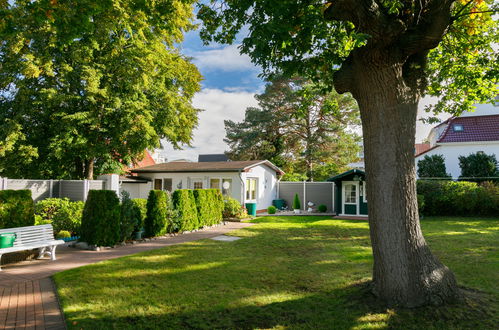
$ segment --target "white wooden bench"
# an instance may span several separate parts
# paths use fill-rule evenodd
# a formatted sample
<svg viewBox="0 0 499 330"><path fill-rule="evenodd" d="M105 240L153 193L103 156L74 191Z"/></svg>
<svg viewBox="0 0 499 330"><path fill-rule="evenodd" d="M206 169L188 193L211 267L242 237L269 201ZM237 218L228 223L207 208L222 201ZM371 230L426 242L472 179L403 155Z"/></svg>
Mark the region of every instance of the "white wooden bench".
<svg viewBox="0 0 499 330"><path fill-rule="evenodd" d="M15 233L17 237L12 247L4 248L0 248L0 261L3 254L26 250L39 249L38 259L42 258L44 255L48 254L51 258L51 260L56 260L56 256L55 251L57 246L66 243L62 240L58 240L54 239L53 229L51 224L44 225L21 227L4 229L0 229L0 234L7 233Z"/></svg>

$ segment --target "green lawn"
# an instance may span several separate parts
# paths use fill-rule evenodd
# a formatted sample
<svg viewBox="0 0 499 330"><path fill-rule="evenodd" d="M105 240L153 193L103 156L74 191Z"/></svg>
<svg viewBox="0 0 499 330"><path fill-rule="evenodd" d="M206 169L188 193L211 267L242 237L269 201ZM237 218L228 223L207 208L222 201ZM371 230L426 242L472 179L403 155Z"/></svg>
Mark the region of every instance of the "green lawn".
<svg viewBox="0 0 499 330"><path fill-rule="evenodd" d="M256 219L257 225L231 233L244 238L234 242L204 240L165 248L83 267L56 274L55 278L68 326L77 329L138 329L219 328L372 329L377 328L418 329L487 329L499 325L499 219L457 218L429 218L422 221L423 231L433 250L445 264L454 270L460 284L473 290L469 290L470 297L464 303L437 308L429 307L410 310L384 308L378 305L367 288L372 266L372 262L367 223L362 221L332 220L325 217L268 217Z"/></svg>

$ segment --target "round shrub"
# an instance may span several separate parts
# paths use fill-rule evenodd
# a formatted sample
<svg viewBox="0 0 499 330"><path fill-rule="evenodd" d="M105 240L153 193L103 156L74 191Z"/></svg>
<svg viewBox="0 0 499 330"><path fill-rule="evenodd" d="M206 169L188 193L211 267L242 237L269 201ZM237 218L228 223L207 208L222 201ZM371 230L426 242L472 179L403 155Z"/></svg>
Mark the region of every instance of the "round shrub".
<svg viewBox="0 0 499 330"><path fill-rule="evenodd" d="M146 218L144 223L145 235L147 237L153 237L162 235L167 232L167 221L168 223L167 214L167 200L168 196L166 192L161 190L150 190L147 201L147 211Z"/></svg>
<svg viewBox="0 0 499 330"><path fill-rule="evenodd" d="M327 210L327 206L323 204L322 204L318 206L318 211L322 213L325 213Z"/></svg>
<svg viewBox="0 0 499 330"><path fill-rule="evenodd" d="M248 216L244 207L242 207L241 203L237 200L231 197L227 197L224 201L223 219L224 218L237 218L239 219L244 218Z"/></svg>
<svg viewBox="0 0 499 330"><path fill-rule="evenodd" d="M56 239L70 238L71 237L71 233L70 232L65 230L62 230L58 232L56 236Z"/></svg>
<svg viewBox="0 0 499 330"><path fill-rule="evenodd" d="M0 229L5 228L10 228L27 226L31 226L35 224L34 209L34 203L32 198L32 194L30 190L4 190L0 192Z"/></svg>
<svg viewBox="0 0 499 330"><path fill-rule="evenodd" d="M120 238L120 204L119 199L115 192L110 190L90 190L84 207L81 228L81 240L89 244L99 246L112 246L119 242Z"/></svg>
<svg viewBox="0 0 499 330"><path fill-rule="evenodd" d="M275 206L269 206L267 209L268 214L275 214L277 209Z"/></svg>
<svg viewBox="0 0 499 330"><path fill-rule="evenodd" d="M45 221L51 221L55 215L65 203L69 202L69 198L48 198L43 200L39 201L35 204L35 216L41 217Z"/></svg>

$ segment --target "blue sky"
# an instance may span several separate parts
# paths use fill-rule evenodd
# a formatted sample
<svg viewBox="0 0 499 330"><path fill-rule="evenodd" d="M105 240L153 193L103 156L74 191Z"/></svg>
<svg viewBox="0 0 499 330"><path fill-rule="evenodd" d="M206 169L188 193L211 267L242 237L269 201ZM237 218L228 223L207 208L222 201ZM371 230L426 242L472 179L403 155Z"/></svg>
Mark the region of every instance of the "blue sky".
<svg viewBox="0 0 499 330"><path fill-rule="evenodd" d="M180 159L187 159L196 161L198 154L215 153L222 153L228 148L222 139L225 137L224 120L242 121L246 107L258 105L253 95L263 92L264 82L258 76L261 70L252 64L248 56L239 54L238 41L233 45L212 44L207 46L203 45L199 37L199 31L192 31L186 34L181 49L182 53L193 58L193 62L197 66L204 78L202 82L202 90L193 98L193 106L204 110L199 114L199 125L193 133L192 147L186 146L181 150L174 150L169 143L163 143L163 148L158 153L169 161ZM431 127L418 122L416 139L417 143L427 136ZM420 104L420 114L424 115L422 110L426 104L434 100L425 97ZM442 120L450 116L443 114Z"/></svg>

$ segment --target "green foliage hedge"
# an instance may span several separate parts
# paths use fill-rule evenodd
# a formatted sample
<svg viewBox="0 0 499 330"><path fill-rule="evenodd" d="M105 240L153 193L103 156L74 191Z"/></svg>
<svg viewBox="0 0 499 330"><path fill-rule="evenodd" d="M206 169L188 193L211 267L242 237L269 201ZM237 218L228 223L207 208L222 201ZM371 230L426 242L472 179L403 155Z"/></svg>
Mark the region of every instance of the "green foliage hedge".
<svg viewBox="0 0 499 330"><path fill-rule="evenodd" d="M142 219L141 211L139 207L130 199L130 194L126 191L121 191L121 216L120 223L121 227L120 232L120 241L126 241L131 239L136 227L141 223Z"/></svg>
<svg viewBox="0 0 499 330"><path fill-rule="evenodd" d="M418 171L418 176L421 178L449 178L450 176L446 171L445 160L443 155L425 155L423 159L419 160L417 165Z"/></svg>
<svg viewBox="0 0 499 330"><path fill-rule="evenodd" d="M112 246L120 241L120 202L115 192L110 190L90 190L84 208L81 227L81 240L90 244L100 246Z"/></svg>
<svg viewBox="0 0 499 330"><path fill-rule="evenodd" d="M268 214L275 214L277 209L275 206L272 205L268 207L267 210Z"/></svg>
<svg viewBox="0 0 499 330"><path fill-rule="evenodd" d="M495 182L499 182L499 175L498 162L494 154L488 155L484 153L476 152L478 153L471 154L467 156L459 156L459 165L461 169L461 173L460 178L466 178L464 180L481 182L489 180L494 180ZM496 179L492 179L493 176ZM476 178L478 179L471 179Z"/></svg>
<svg viewBox="0 0 499 330"><path fill-rule="evenodd" d="M301 209L301 204L298 194L295 194L293 202L293 209Z"/></svg>
<svg viewBox="0 0 499 330"><path fill-rule="evenodd" d="M131 200L140 212L140 217L139 221L136 225L134 231L139 231L143 228L144 228L145 223L145 219L147 215L147 199L138 198L136 199Z"/></svg>
<svg viewBox="0 0 499 330"><path fill-rule="evenodd" d="M195 200L198 213L198 223L199 228L205 226L209 226L220 223L223 219L222 215L224 207L223 197L219 189L197 189L193 191Z"/></svg>
<svg viewBox="0 0 499 330"><path fill-rule="evenodd" d="M10 228L27 226L31 226L35 224L34 209L34 204L30 190L4 190L0 192L0 229L6 228Z"/></svg>
<svg viewBox="0 0 499 330"><path fill-rule="evenodd" d="M180 221L180 226L179 231L188 231L200 228L200 224L198 216L197 208L193 190L181 189L174 191L172 196L174 208L177 210Z"/></svg>
<svg viewBox="0 0 499 330"><path fill-rule="evenodd" d="M145 234L146 237L153 237L163 235L167 232L168 218L168 214L167 210L168 204L168 200L169 196L165 191L159 190L150 190L147 201L147 213L144 224Z"/></svg>
<svg viewBox="0 0 499 330"><path fill-rule="evenodd" d="M35 214L36 224L42 224L51 223L56 233L63 230L69 231L74 235L79 235L83 211L85 203L80 201L72 201L67 198L49 198L44 200L40 201L35 204Z"/></svg>
<svg viewBox="0 0 499 330"><path fill-rule="evenodd" d="M457 182L451 181L432 181L418 180L417 185L417 193L424 196L424 207L421 211L426 215L448 215L471 216L483 215L486 216L497 216L499 213L499 186L490 182L485 182L480 185L474 182L469 182L461 181Z"/></svg>
<svg viewBox="0 0 499 330"><path fill-rule="evenodd" d="M325 213L327 210L327 206L323 204L322 204L318 206L318 211L322 213Z"/></svg>

